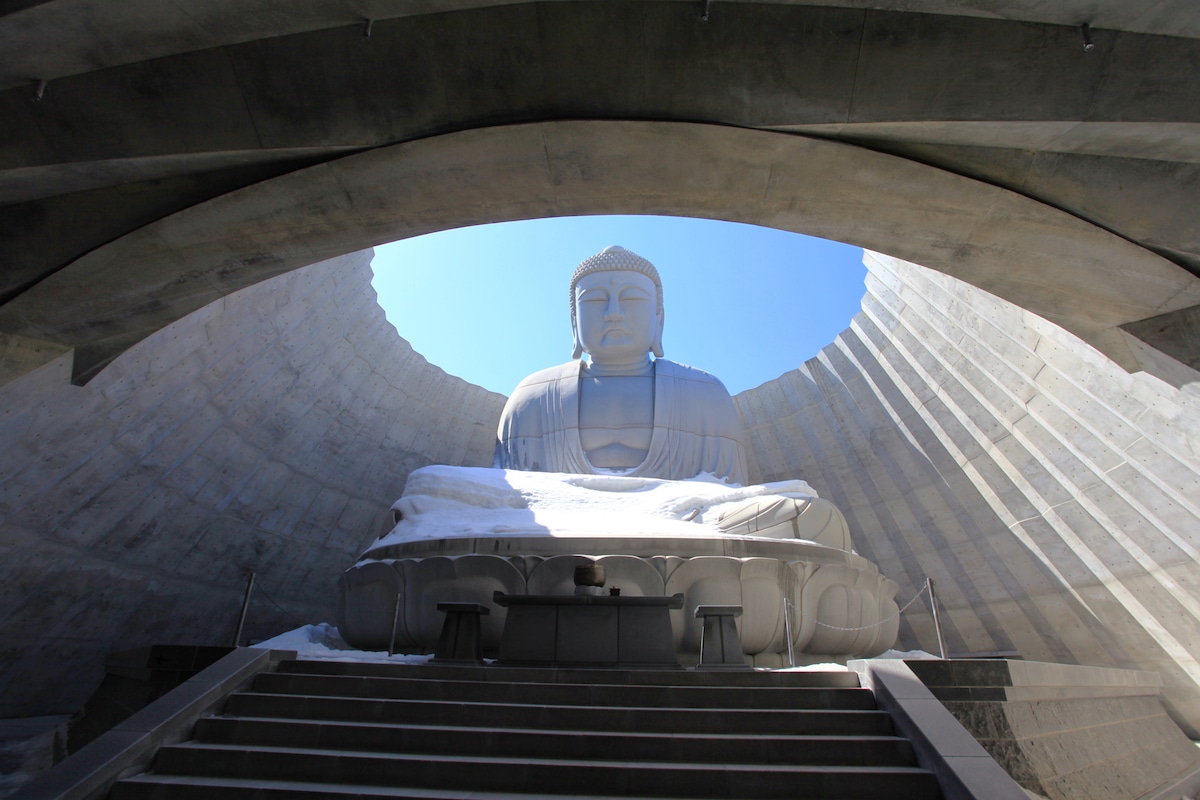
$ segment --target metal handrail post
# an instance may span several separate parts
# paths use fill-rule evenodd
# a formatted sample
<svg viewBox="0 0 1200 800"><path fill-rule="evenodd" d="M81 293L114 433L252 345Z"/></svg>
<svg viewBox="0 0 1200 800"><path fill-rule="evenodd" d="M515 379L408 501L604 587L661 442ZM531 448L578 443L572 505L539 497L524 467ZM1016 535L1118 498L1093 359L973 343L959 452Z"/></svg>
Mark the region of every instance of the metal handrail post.
<svg viewBox="0 0 1200 800"><path fill-rule="evenodd" d="M401 596L398 591L395 598L391 632L388 649L388 656L394 655L395 649L396 631L398 624L401 601Z"/></svg>
<svg viewBox="0 0 1200 800"><path fill-rule="evenodd" d="M239 619L233 643L234 648L238 647L241 639L251 597L255 581L255 573L251 571L248 580Z"/></svg>
<svg viewBox="0 0 1200 800"><path fill-rule="evenodd" d="M784 597L784 603L785 625L785 632L787 639L787 648L789 660L789 667L795 667L793 624L792 620L793 616L793 605L790 598Z"/></svg>
<svg viewBox="0 0 1200 800"><path fill-rule="evenodd" d="M929 592L931 610L939 649L939 655L942 660L946 659L946 648L934 588L934 583L932 579L927 577L927 588Z"/></svg>

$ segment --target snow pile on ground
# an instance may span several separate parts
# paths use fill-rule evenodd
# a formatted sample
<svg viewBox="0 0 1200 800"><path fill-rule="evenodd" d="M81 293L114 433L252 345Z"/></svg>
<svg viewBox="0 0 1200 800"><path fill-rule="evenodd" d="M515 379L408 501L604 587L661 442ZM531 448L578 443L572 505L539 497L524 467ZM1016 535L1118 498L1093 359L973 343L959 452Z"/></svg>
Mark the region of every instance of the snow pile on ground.
<svg viewBox="0 0 1200 800"><path fill-rule="evenodd" d="M299 658L338 661L378 662L416 664L429 662L433 655L413 655L397 654L390 656L384 651L363 651L354 649L343 640L339 634L337 628L326 623L301 627L252 646L261 649L295 650ZM874 658L879 659L935 660L939 657L921 650L901 651L889 650ZM783 669L779 671L847 671L846 665L830 662Z"/></svg>
<svg viewBox="0 0 1200 800"><path fill-rule="evenodd" d="M787 668L782 668L774 671L787 672L815 672L848 671L848 667L844 664L833 662L825 662Z"/></svg>
<svg viewBox="0 0 1200 800"><path fill-rule="evenodd" d="M922 650L899 651L892 649L870 659L864 660L939 660L939 657ZM827 662L782 669L777 671L847 671L848 667L844 664L833 662Z"/></svg>
<svg viewBox="0 0 1200 800"><path fill-rule="evenodd" d="M901 651L893 650L889 650L884 653L873 658L878 660L887 659L914 660L942 660L939 656L920 650Z"/></svg>
<svg viewBox="0 0 1200 800"><path fill-rule="evenodd" d="M715 524L721 513L743 505L749 500L766 496L813 497L818 496L805 481L794 480L746 487L728 485L708 474L681 481L611 475L576 475L481 468L433 466L416 470L409 476L403 497L392 507L402 515L402 521L375 546L442 538L556 534L587 537L655 535L664 536L721 536Z"/></svg>
<svg viewBox="0 0 1200 800"><path fill-rule="evenodd" d="M414 664L426 663L433 655L416 655L396 654L391 656L385 651L364 651L354 649L341 638L337 628L326 623L307 625L250 646L261 649L294 650L299 658L337 661L378 662Z"/></svg>

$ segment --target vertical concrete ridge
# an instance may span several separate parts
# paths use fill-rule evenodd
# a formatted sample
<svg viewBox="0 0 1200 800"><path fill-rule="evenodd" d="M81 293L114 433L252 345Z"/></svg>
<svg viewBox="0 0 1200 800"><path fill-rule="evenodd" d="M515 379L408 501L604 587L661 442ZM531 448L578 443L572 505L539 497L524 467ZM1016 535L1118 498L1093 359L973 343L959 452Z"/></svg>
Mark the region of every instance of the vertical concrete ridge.
<svg viewBox="0 0 1200 800"><path fill-rule="evenodd" d="M1078 518L1073 525L1062 519L1062 507L1070 502L1070 496L1082 498L1083 487L1100 479L1093 472L1091 480L1073 480L1065 473L1073 454L1060 452L1053 458L1045 457L1055 438L1049 430L1031 434L1020 425L1031 417L1020 418L1012 425L996 430L994 405L985 402L986 410L994 413L988 420L993 431L976 437L982 441L991 439L1002 455L996 460L1010 479L1023 487L1026 496L1033 498L1042 515L1075 553L1082 557L1087 568L1140 620L1151 616L1136 598L1119 583L1104 561L1096 555L1096 543L1088 540L1088 533L1097 527L1094 522ZM953 388L964 377L954 364L944 340L939 349L931 334L918 338L897 333L894 338L900 346L930 342L933 351L944 357L945 363L935 365L936 373L924 376L927 382L942 387L948 395L955 394ZM1148 574L1157 577L1173 598L1186 607L1193 604L1188 597L1174 594L1174 582L1156 569L1156 565L1114 525L1109 524L1108 533ZM969 396L959 401L960 419L976 422L984 418L983 413L966 406L974 399ZM1159 631L1155 638L1158 643L1182 655L1173 636ZM1100 516L1099 525L1105 524L1102 512L1094 508L1083 508L1094 516ZM910 359L915 363L922 360L910 352ZM1038 452L1035 443L1041 441L1042 451ZM1106 539L1099 546L1112 545Z"/></svg>
<svg viewBox="0 0 1200 800"><path fill-rule="evenodd" d="M924 570L938 581L940 597L960 590L965 585L1002 590L989 604L1011 620L1007 628L1021 648L1053 651L1056 657L1070 657L1070 651L1059 641L1038 606L1039 589L1029 572L1018 579L1009 568L1008 540L995 527L996 518L978 492L996 497L992 482L1002 491L1012 485L1002 470L978 469L979 454L984 452L990 440L968 415L960 414L953 404L920 400L920 388L934 401L928 387L943 385L945 376L908 386L908 396L895 398L890 408L910 441L930 458L930 480L938 495L925 494L931 501L927 514L930 522L917 532L943 547L954 546L953 561L961 560L961 565L947 564L951 569ZM884 351L876 351L877 362L864 357L860 365L865 375L884 370L898 387L904 380L904 366L911 362L900 360L900 369L893 368L884 356L900 350L889 344ZM991 644L949 641L953 650L1003 650L1002 640L993 637ZM1035 542L1025 542L1035 554L1040 552ZM945 503L954 517L936 507ZM860 318L853 325L865 326L867 320ZM917 409L918 414L906 414L906 408ZM940 530L949 527L949 538ZM874 385L882 387L887 381L881 380ZM946 452L949 458L939 458L941 452Z"/></svg>
<svg viewBox="0 0 1200 800"><path fill-rule="evenodd" d="M891 435L891 448L873 447L872 455L894 478L896 489L889 503L908 512L893 522L911 539L923 542L919 549L939 551L950 569L937 573L924 572L969 600L963 605L974 613L962 619L947 615L960 633L952 631L951 641L959 639L957 648L971 650L1003 650L1012 648L1010 635L988 606L977 602L979 587L1001 581L994 571L999 561L987 557L988 540L974 537L985 544L982 554L961 546L977 529L938 465L938 448L932 446L918 455L911 446L914 442L930 440L932 432L924 420L905 413L902 409L913 406L914 398L900 396L893 391L900 383L901 376L887 367L886 353L859 352L854 355L856 367L874 382L894 418L899 418L899 435ZM1013 599L1024 598L1024 591L1019 589ZM938 402L937 397L930 397L926 402Z"/></svg>
<svg viewBox="0 0 1200 800"><path fill-rule="evenodd" d="M1027 658L1162 671L1171 710L1194 732L1200 725L1200 648L1192 636L1200 617L1200 582L1194 567L1200 543L1200 406L1196 394L1143 374L1129 374L1080 340L1043 319L951 278L891 257L867 253L868 280L861 311L837 339L800 368L735 398L748 430L750 453L764 480L804 477L848 514L860 550L901 584L900 597L911 596L928 574L937 581L952 651L1018 650ZM901 646L935 649L927 612L917 604L901 627Z"/></svg>
<svg viewBox="0 0 1200 800"><path fill-rule="evenodd" d="M1089 495L1089 489L1103 483L1103 473L1089 458L1087 452L1075 446L1069 438L1062 436L1034 412L1013 421L1010 434L1020 444L1025 457L1033 457L1057 490L1060 486L1067 490L1073 500L1060 503L1076 502L1095 524L1067 527L1063 534L1075 551L1091 554L1108 543L1107 536L1124 551L1122 555L1135 561L1140 570L1153 577L1167 592L1166 597L1179 604L1179 611L1200 621L1200 603L1160 568L1162 564L1122 529L1134 523L1127 516L1121 525L1107 513L1104 506L1120 502L1130 506L1138 506L1131 493L1118 484L1104 489L1106 505ZM1195 549L1158 520L1149 520L1154 524L1145 532L1152 537L1161 531L1172 542L1180 544L1181 553L1172 547L1159 547L1164 563L1178 562L1181 558L1195 559ZM1098 577L1107 582L1112 576L1101 560L1092 557ZM1196 508L1185 496L1177 495L1171 499L1184 506L1195 516ZM960 381L966 376L956 367L969 361L960 361L946 368ZM1125 596L1138 616L1145 616L1139 602L1131 596ZM1058 508L1048 506L1043 513L1059 514ZM1170 637L1159 633L1157 638L1170 644ZM1179 465L1168 465L1171 474L1177 474ZM925 336L922 341L936 346L931 336ZM1052 450L1057 450L1050 459L1045 456ZM1062 377L1069 382L1069 374ZM1046 369L1057 369L1052 364ZM978 387L981 393L987 387Z"/></svg>
<svg viewBox="0 0 1200 800"><path fill-rule="evenodd" d="M5 644L0 662L0 716L76 710L102 677L101 656L107 651L159 642L227 644L232 636L248 571L257 571L259 591L250 608L246 638L261 638L301 624L331 619L337 576L387 523L390 507L412 469L432 463L490 464L496 423L504 398L444 373L417 354L388 323L371 287L370 250L322 262L234 293L178 321L124 354L84 388L44 379L30 392L34 372L0 389L0 626Z"/></svg>

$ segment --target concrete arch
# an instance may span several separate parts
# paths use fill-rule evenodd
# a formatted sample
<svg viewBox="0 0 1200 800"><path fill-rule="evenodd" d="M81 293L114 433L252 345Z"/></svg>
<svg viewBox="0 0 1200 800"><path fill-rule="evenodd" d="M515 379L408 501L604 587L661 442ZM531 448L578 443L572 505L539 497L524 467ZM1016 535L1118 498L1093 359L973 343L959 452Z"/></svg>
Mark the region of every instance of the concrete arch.
<svg viewBox="0 0 1200 800"><path fill-rule="evenodd" d="M130 0L114 15L96 0L13 0L0 14L0 349L0 406L1 627L11 656L0 669L1 715L74 711L98 679L100 653L164 640L223 641L249 567L287 608L312 621L325 618L332 580L374 533L410 470L427 463L487 464L502 398L447 376L396 339L369 291L366 256L336 256L406 235L502 219L620 211L717 217L830 236L938 269L1017 303L1020 309L896 259L875 257L861 315L814 360L738 398L762 479L805 476L846 511L873 556L909 597L927 574L939 578L955 649L1018 649L1028 658L1160 670L1179 720L1200 731L1196 542L1200 542L1200 408L1195 394L1119 368L1044 319L1077 333L1127 369L1152 362L1193 382L1199 367L1200 149L1200 6L1185 0L954 3L950 0L728 0L703 24L695 0L544 1L214 0L184 13L171 4ZM293 623L264 601L255 621L264 635ZM903 642L929 645L927 619L903 622ZM1097 48L1081 50L1081 21L1090 21ZM71 349L78 383L64 384Z"/></svg>
<svg viewBox="0 0 1200 800"><path fill-rule="evenodd" d="M1137 367L1118 326L1200 304L1200 279L1151 252L1087 222L1014 192L909 160L843 143L788 134L702 124L617 121L558 121L479 129L375 149L273 178L186 209L100 247L40 283L0 309L0 330L76 349L75 380L86 381L114 357L153 332L220 297L274 275L380 243L459 226L536 217L623 212L705 217L757 224L844 241L912 261L960 278L1064 327L1127 368Z"/></svg>

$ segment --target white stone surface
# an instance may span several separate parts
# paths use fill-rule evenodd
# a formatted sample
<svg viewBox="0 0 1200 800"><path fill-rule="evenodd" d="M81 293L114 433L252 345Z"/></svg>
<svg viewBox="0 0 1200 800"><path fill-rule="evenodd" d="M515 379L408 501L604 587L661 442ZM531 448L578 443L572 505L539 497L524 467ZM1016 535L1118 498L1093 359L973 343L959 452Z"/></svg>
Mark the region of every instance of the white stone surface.
<svg viewBox="0 0 1200 800"><path fill-rule="evenodd" d="M739 418L726 389L712 374L664 359L648 361L643 352L644 369L641 375L619 372L603 375L593 364L575 361L540 371L522 380L505 406L499 425L495 466L503 468L581 474L610 474L683 480L705 472L736 484L745 483L746 463Z"/></svg>
<svg viewBox="0 0 1200 800"><path fill-rule="evenodd" d="M812 543L743 537L579 537L542 535L531 537L491 537L433 540L379 548L346 572L341 580L337 625L351 645L366 650L385 649L392 639L395 618L395 646L408 652L429 652L436 646L444 616L435 609L440 601L492 604L493 593L572 595L574 568L594 564L604 568L609 586L619 588L623 597L685 595L684 608L671 611L676 650L682 662L697 662L702 623L693 616L698 605L742 605L744 612L740 625L743 648L757 666L787 666L788 614L799 663L882 653L895 641L897 628L896 585L862 557ZM495 607L481 622L484 653L496 653L506 617L506 609Z"/></svg>
<svg viewBox="0 0 1200 800"><path fill-rule="evenodd" d="M683 661L696 661L700 642L695 607L705 604L742 605L745 612L740 627L743 647L759 666L783 666L788 648L789 614L793 648L805 658L879 654L893 644L898 624L894 584L852 551L844 517L799 480L744 487L729 485L709 474L682 481L615 475L589 475L433 466L414 471L393 510L402 517L393 530L374 543L342 578L337 621L348 642L365 650L387 647L394 640L397 647L428 651L436 645L444 616L435 609L439 601L491 603L493 594L572 594L574 567L595 562L605 569L608 586L619 588L623 596L685 595L685 608L671 612L677 649ZM496 653L507 610L497 607L482 622L484 653ZM758 520L770 525L765 531L748 530Z"/></svg>

